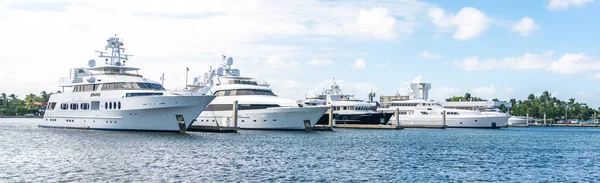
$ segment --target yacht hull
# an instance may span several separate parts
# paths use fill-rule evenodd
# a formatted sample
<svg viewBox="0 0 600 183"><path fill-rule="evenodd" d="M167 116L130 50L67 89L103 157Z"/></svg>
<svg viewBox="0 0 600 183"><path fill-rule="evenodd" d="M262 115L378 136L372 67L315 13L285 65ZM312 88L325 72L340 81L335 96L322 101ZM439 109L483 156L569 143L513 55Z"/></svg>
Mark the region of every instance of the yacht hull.
<svg viewBox="0 0 600 183"><path fill-rule="evenodd" d="M328 109L328 107L275 107L273 108L262 109L242 110L238 110L238 126L240 129L255 130L306 130L305 120L309 121L308 125L313 128L319 119ZM208 108L200 114L200 115L192 125L193 126L226 126L230 127L234 126L232 118L233 111L229 110L219 111L212 111Z"/></svg>
<svg viewBox="0 0 600 183"><path fill-rule="evenodd" d="M67 128L71 128L101 130L151 131L159 131L180 132L184 131L190 126L192 122L216 96L150 96L146 97L116 98L100 100L100 108L96 110L62 110L58 108L46 111L42 124L38 127ZM51 97L50 101L60 103L63 101L74 101L85 102L80 99L67 98L66 96L58 95ZM119 109L105 109L104 104L113 101L119 101L123 106ZM68 102L72 104L78 102Z"/></svg>
<svg viewBox="0 0 600 183"><path fill-rule="evenodd" d="M337 125L338 124L358 124L375 125L384 124L382 125L388 124L389 121L393 114L389 113L369 113L365 114L334 114L333 120L334 118ZM329 123L329 114L324 114L319 120L317 124L320 125L328 125Z"/></svg>
<svg viewBox="0 0 600 183"><path fill-rule="evenodd" d="M451 116L447 116L446 121L446 127L449 128L500 128L504 126L508 120L509 116L463 116L457 117ZM401 125L409 125L432 126L439 126L444 124L442 116L430 117L425 117L419 116L418 118L399 115ZM394 117L389 122L393 124L395 122Z"/></svg>

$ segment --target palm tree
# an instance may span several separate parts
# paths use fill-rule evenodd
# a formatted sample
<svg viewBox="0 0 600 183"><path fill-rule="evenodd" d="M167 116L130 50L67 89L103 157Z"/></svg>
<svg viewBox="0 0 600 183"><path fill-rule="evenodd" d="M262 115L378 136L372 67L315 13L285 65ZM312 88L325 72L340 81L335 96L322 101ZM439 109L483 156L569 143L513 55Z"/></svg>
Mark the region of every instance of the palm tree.
<svg viewBox="0 0 600 183"><path fill-rule="evenodd" d="M8 104L7 99L6 93L1 93L0 96L0 102L5 106Z"/></svg>

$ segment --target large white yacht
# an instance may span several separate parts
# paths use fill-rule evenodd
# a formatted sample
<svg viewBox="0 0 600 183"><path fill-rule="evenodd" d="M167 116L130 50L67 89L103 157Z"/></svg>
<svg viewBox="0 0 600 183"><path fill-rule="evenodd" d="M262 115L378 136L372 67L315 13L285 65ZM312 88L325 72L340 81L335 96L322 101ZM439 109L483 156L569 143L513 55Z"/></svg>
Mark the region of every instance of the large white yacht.
<svg viewBox="0 0 600 183"><path fill-rule="evenodd" d="M176 96L166 92L161 84L143 77L137 73L138 68L126 66L126 62L130 55L125 55L122 41L116 37L112 37L107 40L106 50L111 52L100 52L100 57L106 62L101 66L96 66L96 60L90 60L87 67L71 69L70 78L61 78L59 86L63 88L63 92L58 94L52 94L49 99L47 109L40 127L77 128L88 129L113 130L156 131L162 131L185 132L192 122L215 97L211 95L191 96Z"/></svg>
<svg viewBox="0 0 600 183"><path fill-rule="evenodd" d="M377 103L354 99L352 95L342 94L340 87L336 83L335 79L334 77L333 82L329 89L324 89L321 95L314 97L310 97L302 101L301 100L302 105L307 107L320 106L328 106L333 108L333 118L336 124L369 124L374 125L381 124L386 125L393 114L389 113L377 112ZM324 114L319 120L317 124L320 125L328 125L329 114Z"/></svg>
<svg viewBox="0 0 600 183"><path fill-rule="evenodd" d="M399 110L399 120L402 125L443 125L443 112L446 111L446 127L453 128L500 128L504 126L510 116L509 115L489 114L483 114L479 111L444 108L440 103L428 101L421 99L410 99L412 100L400 101L393 101L389 103L389 108L380 108L377 110L384 112L393 113L397 107ZM395 123L395 117L392 117L391 123Z"/></svg>
<svg viewBox="0 0 600 183"><path fill-rule="evenodd" d="M243 129L268 130L304 130L308 127L313 127L319 119L328 109L328 107L316 107L312 108L300 107L294 100L281 98L274 94L268 84L264 82L258 82L252 78L248 77L241 77L239 69L232 69L233 59L230 57L223 56L223 63L218 69L214 70L212 68L199 79L195 78L193 84L187 87L186 92L181 92L182 95L186 93L193 95L206 93L218 96L199 116L192 126L233 126L232 115L233 102L238 100L238 128Z"/></svg>

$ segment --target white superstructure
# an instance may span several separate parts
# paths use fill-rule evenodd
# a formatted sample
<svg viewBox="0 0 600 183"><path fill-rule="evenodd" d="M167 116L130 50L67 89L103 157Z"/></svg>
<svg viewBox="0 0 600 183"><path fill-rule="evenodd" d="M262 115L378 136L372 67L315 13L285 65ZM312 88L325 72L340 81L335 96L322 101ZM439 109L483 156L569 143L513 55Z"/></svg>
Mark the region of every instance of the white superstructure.
<svg viewBox="0 0 600 183"><path fill-rule="evenodd" d="M387 113L377 112L377 103L354 99L352 95L342 94L340 87L336 82L334 77L332 86L328 89L324 89L321 95L314 97L309 97L301 102L302 105L307 107L324 106L332 107L334 116L333 118L337 124L387 124L392 114ZM319 122L319 124L328 124L328 113L326 118L322 118Z"/></svg>
<svg viewBox="0 0 600 183"><path fill-rule="evenodd" d="M412 100L400 101L394 101L389 103L390 108L380 108L377 110L393 113L397 107L399 110L399 118L401 124L416 125L443 125L444 121L443 112L446 111L446 127L457 128L463 127L468 128L499 128L504 126L510 116L509 115L491 114L483 114L478 111L444 108L439 103L428 101L421 99L410 99ZM392 117L391 123L395 122L395 117Z"/></svg>
<svg viewBox="0 0 600 183"><path fill-rule="evenodd" d="M193 126L233 126L232 115L233 102L238 100L238 128L243 129L282 130L303 130L307 127L313 127L328 108L326 107L300 107L294 100L281 98L274 94L268 84L264 82L258 82L252 78L248 77L241 77L239 69L232 69L233 59L230 57L223 56L223 62L221 66L215 70L211 69L199 79L195 77L194 84L187 87L187 91L179 93L183 95L188 94L193 95L207 93L216 95L218 97L200 114Z"/></svg>
<svg viewBox="0 0 600 183"><path fill-rule="evenodd" d="M111 52L100 52L100 57L105 62L100 66L96 66L96 60L90 60L87 67L73 68L69 78L61 78L59 86L63 88L63 92L58 94L52 94L49 99L47 109L40 127L81 128L86 129L117 130L166 131L185 132L192 122L200 113L215 97L211 95L193 96L176 96L166 92L161 84L143 77L137 73L138 68L125 66L130 56L124 54L123 42L118 37L112 37L107 40L106 50Z"/></svg>

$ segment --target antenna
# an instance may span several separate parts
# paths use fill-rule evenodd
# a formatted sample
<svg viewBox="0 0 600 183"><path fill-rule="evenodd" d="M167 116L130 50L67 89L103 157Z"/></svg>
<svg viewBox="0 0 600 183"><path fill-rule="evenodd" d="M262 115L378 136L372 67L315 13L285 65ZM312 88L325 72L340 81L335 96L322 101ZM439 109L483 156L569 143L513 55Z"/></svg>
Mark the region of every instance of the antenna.
<svg viewBox="0 0 600 183"><path fill-rule="evenodd" d="M95 51L101 55L98 57L105 58L106 64L112 65L115 66L125 66L125 62L133 55L121 54L125 49L126 48L122 47L124 45L121 39L117 38L115 33L115 36L108 39L107 40L107 45L105 46L105 50L109 50L110 48L110 56L108 52Z"/></svg>
<svg viewBox="0 0 600 183"><path fill-rule="evenodd" d="M162 85L164 85L165 75L163 72L161 78L160 76L161 84Z"/></svg>

